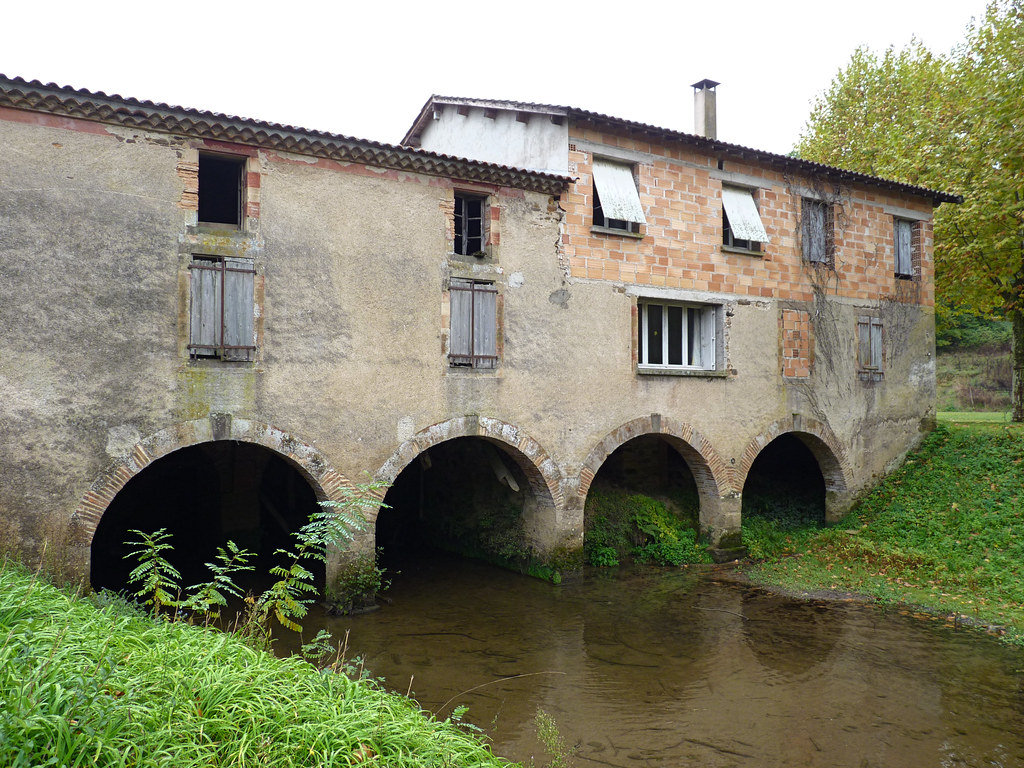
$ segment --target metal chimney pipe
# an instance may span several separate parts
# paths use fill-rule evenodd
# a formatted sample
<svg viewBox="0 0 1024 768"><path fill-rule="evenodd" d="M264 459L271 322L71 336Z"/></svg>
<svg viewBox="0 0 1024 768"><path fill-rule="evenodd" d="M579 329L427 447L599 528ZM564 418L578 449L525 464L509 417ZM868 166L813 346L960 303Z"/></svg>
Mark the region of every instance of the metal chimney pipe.
<svg viewBox="0 0 1024 768"><path fill-rule="evenodd" d="M694 89L694 133L712 139L717 139L716 97L715 87L721 83L709 79L705 79L691 85Z"/></svg>

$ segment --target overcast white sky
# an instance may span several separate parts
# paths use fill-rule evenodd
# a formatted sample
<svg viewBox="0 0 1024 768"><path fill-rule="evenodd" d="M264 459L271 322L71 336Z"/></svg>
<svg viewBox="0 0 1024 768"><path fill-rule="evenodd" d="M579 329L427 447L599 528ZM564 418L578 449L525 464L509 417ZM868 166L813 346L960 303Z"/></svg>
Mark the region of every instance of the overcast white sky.
<svg viewBox="0 0 1024 768"><path fill-rule="evenodd" d="M945 52L962 39L970 18L984 15L985 0L720 0L563 3L556 0L405 2L207 2L136 3L78 0L18 0L1 12L0 73L392 143L399 141L430 94L506 99L571 106L682 131L693 131L692 83L705 78L718 80L718 138L783 154L793 148L815 95L825 89L859 44L880 52L890 46L902 47L915 36L935 52Z"/></svg>

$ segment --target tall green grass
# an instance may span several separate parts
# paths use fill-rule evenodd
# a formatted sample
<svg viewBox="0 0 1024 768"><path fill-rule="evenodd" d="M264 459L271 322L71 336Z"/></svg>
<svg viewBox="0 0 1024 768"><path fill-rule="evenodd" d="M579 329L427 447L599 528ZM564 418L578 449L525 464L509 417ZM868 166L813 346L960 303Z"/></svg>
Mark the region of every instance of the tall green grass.
<svg viewBox="0 0 1024 768"><path fill-rule="evenodd" d="M151 618L121 600L100 596L85 600L49 585L13 562L0 562L0 766L34 766L348 766L364 762L390 766L497 766L509 764L493 755L482 741L449 720L439 721L418 709L412 700L385 692L375 683L317 669L296 657L280 659L217 631Z"/></svg>
<svg viewBox="0 0 1024 768"><path fill-rule="evenodd" d="M745 526L744 535L765 562L747 569L755 579L803 591L838 590L858 592L886 600L903 602L1005 628L1009 639L1024 644L1024 429L1018 425L980 424L940 425L904 463L855 507L851 514L835 526L824 530L764 531Z"/></svg>

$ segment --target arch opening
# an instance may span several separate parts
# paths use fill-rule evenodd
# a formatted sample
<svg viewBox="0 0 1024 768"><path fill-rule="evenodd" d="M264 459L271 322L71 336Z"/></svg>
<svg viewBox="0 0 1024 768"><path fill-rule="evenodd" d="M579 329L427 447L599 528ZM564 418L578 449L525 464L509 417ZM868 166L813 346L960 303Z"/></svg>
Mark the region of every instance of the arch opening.
<svg viewBox="0 0 1024 768"><path fill-rule="evenodd" d="M294 544L291 535L319 509L316 492L296 466L274 451L260 445L232 440L220 440L189 446L171 452L147 465L121 488L102 515L92 540L90 582L94 589L127 590L129 574L136 564L124 558L135 549L126 542L138 539L130 530L152 532L164 527L171 535L172 550L167 558L180 572L182 587L202 583L212 577L205 563L214 561L218 547L224 547L229 539L254 554L253 571L237 574L233 581L245 591L261 591L270 582L269 569L281 559L274 551ZM323 564L317 563L312 569L318 589L323 589L325 577Z"/></svg>
<svg viewBox="0 0 1024 768"><path fill-rule="evenodd" d="M817 457L801 436L794 433L786 433L777 437L763 448L751 465L743 487L741 513L744 524L756 518L769 521L782 528L792 528L810 524L823 525L826 520L826 481Z"/></svg>
<svg viewBox="0 0 1024 768"><path fill-rule="evenodd" d="M601 465L590 485L584 507L584 554L590 565L611 565L631 559L674 564L703 561L706 557L702 546L696 544L700 526L701 496L698 481L685 454L694 452L679 440L656 434L647 434L630 439L615 449Z"/></svg>
<svg viewBox="0 0 1024 768"><path fill-rule="evenodd" d="M527 565L534 551L534 530L545 504L536 486L544 482L526 457L500 441L483 437L464 436L437 443L423 450L401 471L389 489L376 519L376 541L381 565L391 570L398 570L416 560L444 553L481 559L518 570Z"/></svg>

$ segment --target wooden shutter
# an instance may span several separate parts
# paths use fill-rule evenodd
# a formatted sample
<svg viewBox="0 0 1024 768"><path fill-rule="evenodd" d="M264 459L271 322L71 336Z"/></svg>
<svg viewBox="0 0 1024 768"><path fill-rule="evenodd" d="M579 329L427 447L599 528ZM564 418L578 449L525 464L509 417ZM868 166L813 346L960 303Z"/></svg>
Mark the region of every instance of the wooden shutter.
<svg viewBox="0 0 1024 768"><path fill-rule="evenodd" d="M473 325L473 344L474 366L486 368L492 368L496 366L497 345L497 292L492 284L474 284Z"/></svg>
<svg viewBox="0 0 1024 768"><path fill-rule="evenodd" d="M803 252L806 259L813 263L825 263L829 262L826 214L828 208L825 204L814 200L802 199L802 228Z"/></svg>
<svg viewBox="0 0 1024 768"><path fill-rule="evenodd" d="M204 356L216 356L220 341L221 291L221 275L219 259L195 257L191 265L190 347L193 355Z"/></svg>
<svg viewBox="0 0 1024 768"><path fill-rule="evenodd" d="M452 279L450 286L450 322L449 355L452 364L459 365L471 365L473 352L471 344L473 315L472 310L472 281L461 279Z"/></svg>
<svg viewBox="0 0 1024 768"><path fill-rule="evenodd" d="M880 318L872 318L870 325L870 360L871 368L878 370L882 370L882 324Z"/></svg>
<svg viewBox="0 0 1024 768"><path fill-rule="evenodd" d="M913 276L912 253L912 223L907 220L895 219L895 275L903 277Z"/></svg>
<svg viewBox="0 0 1024 768"><path fill-rule="evenodd" d="M252 261L233 258L224 258L224 352L223 357L227 360L251 360L253 351L254 281L254 271Z"/></svg>

